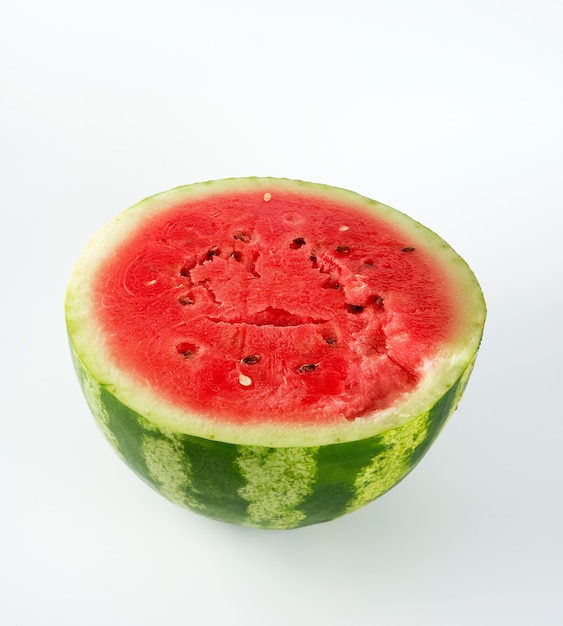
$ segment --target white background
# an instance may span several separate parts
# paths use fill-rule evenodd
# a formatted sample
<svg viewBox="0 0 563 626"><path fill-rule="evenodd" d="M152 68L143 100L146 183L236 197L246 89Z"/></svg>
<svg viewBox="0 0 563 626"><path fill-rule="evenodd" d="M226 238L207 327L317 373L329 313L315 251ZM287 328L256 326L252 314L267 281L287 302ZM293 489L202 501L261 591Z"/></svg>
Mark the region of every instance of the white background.
<svg viewBox="0 0 563 626"><path fill-rule="evenodd" d="M1 319L0 474L0 621L4 626L301 625L340 626L350 624L457 626L558 625L563 623L562 337L563 292L563 4L558 0L377 0L253 2L249 1L23 1L7 4L0 17L0 311ZM346 187L404 211L438 232L472 265L486 293L489 315L480 357L461 407L421 465L394 490L360 512L327 524L286 532L252 530L211 521L175 507L146 487L120 461L96 429L75 380L67 348L63 311L64 290L75 261L89 237L104 223L141 198L187 182L242 175L285 176Z"/></svg>

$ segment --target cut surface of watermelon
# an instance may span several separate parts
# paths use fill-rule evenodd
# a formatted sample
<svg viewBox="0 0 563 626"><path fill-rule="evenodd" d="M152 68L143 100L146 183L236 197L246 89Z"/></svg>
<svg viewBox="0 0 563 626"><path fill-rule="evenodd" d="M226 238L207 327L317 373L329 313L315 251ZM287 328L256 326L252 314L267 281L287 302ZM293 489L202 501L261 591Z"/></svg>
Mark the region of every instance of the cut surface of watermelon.
<svg viewBox="0 0 563 626"><path fill-rule="evenodd" d="M89 405L108 439L139 474L171 500L220 519L264 527L287 528L330 519L371 501L403 477L426 450L459 400L480 344L486 310L479 285L464 261L435 234L396 210L343 189L283 179L250 178L224 180L185 186L151 197L132 207L100 231L88 245L77 264L67 293L66 314L72 352ZM216 472L231 479L228 487L213 483Z"/></svg>

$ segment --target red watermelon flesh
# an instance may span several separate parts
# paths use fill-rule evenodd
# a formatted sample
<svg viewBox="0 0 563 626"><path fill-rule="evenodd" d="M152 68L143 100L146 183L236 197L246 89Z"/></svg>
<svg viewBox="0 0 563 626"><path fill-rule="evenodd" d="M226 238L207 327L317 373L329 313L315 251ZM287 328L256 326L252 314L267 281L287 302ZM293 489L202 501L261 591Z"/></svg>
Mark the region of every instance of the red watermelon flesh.
<svg viewBox="0 0 563 626"><path fill-rule="evenodd" d="M458 332L459 304L452 296L452 279L434 255L398 225L347 203L317 195L279 189L270 193L243 191L183 199L147 219L103 264L92 287L95 314L114 363L181 408L231 423L330 423L357 419L390 406L417 386L427 362Z"/></svg>

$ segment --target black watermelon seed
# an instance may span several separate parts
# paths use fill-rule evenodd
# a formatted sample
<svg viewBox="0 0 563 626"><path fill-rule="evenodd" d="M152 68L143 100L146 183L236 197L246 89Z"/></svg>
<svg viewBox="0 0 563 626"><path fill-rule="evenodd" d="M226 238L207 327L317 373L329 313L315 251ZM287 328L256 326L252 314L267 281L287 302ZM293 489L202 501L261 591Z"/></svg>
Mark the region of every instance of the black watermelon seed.
<svg viewBox="0 0 563 626"><path fill-rule="evenodd" d="M359 314L359 313L363 312L364 307L360 305L355 305L347 303L345 305L348 312L355 314Z"/></svg>
<svg viewBox="0 0 563 626"><path fill-rule="evenodd" d="M298 369L299 373L307 373L315 371L317 368L317 364L302 364Z"/></svg>
<svg viewBox="0 0 563 626"><path fill-rule="evenodd" d="M346 254L350 252L350 247L346 245L340 245L336 247L336 251L343 254Z"/></svg>
<svg viewBox="0 0 563 626"><path fill-rule="evenodd" d="M245 357L241 360L246 364L248 364L252 365L258 363L260 360L260 356L256 354L252 354Z"/></svg>
<svg viewBox="0 0 563 626"><path fill-rule="evenodd" d="M300 237L293 240L289 247L293 249L298 249L305 245L306 245L306 241L304 238Z"/></svg>

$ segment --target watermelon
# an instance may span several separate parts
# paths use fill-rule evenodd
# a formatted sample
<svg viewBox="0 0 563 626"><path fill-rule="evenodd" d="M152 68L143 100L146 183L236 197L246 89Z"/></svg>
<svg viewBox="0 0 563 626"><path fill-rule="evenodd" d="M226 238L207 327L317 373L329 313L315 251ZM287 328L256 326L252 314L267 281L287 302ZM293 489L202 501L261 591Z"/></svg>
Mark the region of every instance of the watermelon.
<svg viewBox="0 0 563 626"><path fill-rule="evenodd" d="M147 198L124 212L95 235L78 260L67 291L65 312L72 357L87 402L100 429L124 461L153 488L174 503L218 520L267 529L289 529L331 520L369 504L404 478L419 462L457 406L473 366L485 323L485 304L479 284L466 263L436 234L394 209L347 190L305 182L271 178L239 178L187 185Z"/></svg>

